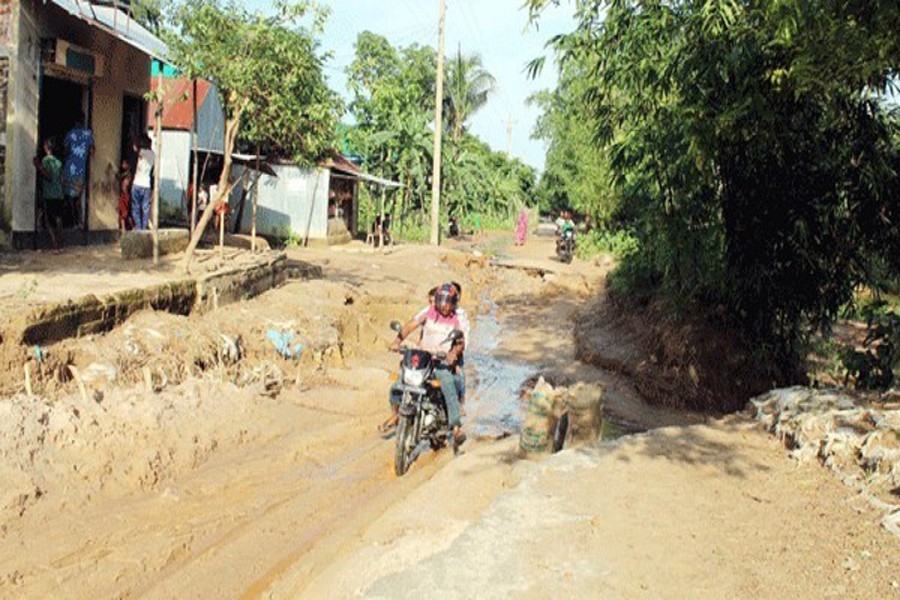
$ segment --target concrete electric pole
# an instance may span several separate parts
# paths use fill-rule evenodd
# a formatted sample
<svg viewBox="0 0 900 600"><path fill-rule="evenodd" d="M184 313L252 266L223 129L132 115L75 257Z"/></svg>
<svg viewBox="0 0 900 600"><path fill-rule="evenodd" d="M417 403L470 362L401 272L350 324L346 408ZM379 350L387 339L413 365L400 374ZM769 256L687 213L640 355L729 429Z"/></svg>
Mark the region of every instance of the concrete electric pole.
<svg viewBox="0 0 900 600"><path fill-rule="evenodd" d="M440 245L440 201L441 179L441 158L443 79L445 16L445 0L439 0L439 40L437 60L435 122L433 160L430 244L435 245Z"/></svg>

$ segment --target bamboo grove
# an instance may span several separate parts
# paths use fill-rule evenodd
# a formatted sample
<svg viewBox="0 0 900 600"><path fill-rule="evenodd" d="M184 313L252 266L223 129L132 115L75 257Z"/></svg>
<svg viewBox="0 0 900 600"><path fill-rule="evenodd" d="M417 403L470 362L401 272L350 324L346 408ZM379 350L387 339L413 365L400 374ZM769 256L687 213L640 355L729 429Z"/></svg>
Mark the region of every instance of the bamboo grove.
<svg viewBox="0 0 900 600"><path fill-rule="evenodd" d="M592 215L603 230L624 232L636 242L614 277L614 284L636 299L661 299L671 307L723 315L721 321L777 366L779 379L793 379L810 333L830 326L862 285L877 291L896 283L900 259L900 155L896 79L900 58L900 3L884 0L768 0L751 2L738 0L579 0L577 29L550 42L562 65L558 89L533 97L545 113L534 134L549 142L547 166L537 190L545 205L569 203ZM529 4L536 20L547 0L532 0Z"/></svg>

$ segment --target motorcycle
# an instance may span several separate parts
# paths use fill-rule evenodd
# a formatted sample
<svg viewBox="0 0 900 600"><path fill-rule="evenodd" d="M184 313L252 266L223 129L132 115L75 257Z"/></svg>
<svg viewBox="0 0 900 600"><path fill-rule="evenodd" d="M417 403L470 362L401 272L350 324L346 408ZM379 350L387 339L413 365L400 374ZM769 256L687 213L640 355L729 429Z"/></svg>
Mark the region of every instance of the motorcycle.
<svg viewBox="0 0 900 600"><path fill-rule="evenodd" d="M404 348L399 351L402 356L398 378L402 395L398 413L399 419L396 432L394 464L396 475L401 476L405 474L414 458L414 454L421 442L427 440L434 451L444 447L449 437L449 424L446 405L439 380L435 376L434 371L445 357L439 354L433 354L423 350ZM444 340L454 344L463 337L463 332L455 330ZM399 322L393 321L390 328L398 332L403 328ZM458 450L454 444L454 454Z"/></svg>
<svg viewBox="0 0 900 600"><path fill-rule="evenodd" d="M575 249L575 234L573 230L567 229L562 233L560 238L557 243L557 254L560 261L568 264L572 261Z"/></svg>

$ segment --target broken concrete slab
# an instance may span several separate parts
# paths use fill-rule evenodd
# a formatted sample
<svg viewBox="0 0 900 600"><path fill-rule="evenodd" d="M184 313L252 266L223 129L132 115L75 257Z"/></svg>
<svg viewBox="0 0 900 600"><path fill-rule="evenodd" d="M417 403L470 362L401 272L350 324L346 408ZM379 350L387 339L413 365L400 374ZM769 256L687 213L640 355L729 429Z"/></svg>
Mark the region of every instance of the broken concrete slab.
<svg viewBox="0 0 900 600"><path fill-rule="evenodd" d="M490 261L491 267L519 270L536 277L544 277L548 275L559 275L560 269L555 265L549 265L542 261L498 258Z"/></svg>

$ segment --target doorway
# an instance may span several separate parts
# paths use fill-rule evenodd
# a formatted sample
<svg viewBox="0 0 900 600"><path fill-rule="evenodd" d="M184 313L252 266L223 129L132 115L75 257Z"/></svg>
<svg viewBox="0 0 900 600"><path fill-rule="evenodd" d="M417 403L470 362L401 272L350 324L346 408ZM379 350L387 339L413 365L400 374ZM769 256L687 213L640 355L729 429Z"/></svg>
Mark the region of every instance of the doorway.
<svg viewBox="0 0 900 600"><path fill-rule="evenodd" d="M135 169L137 160L137 154L134 147L146 133L147 116L147 103L141 98L125 95L123 99L123 104L121 136L121 147L120 160L128 163L133 174Z"/></svg>
<svg viewBox="0 0 900 600"><path fill-rule="evenodd" d="M64 137L83 114L90 126L89 105L89 88L82 84L69 80L44 75L41 79L39 99L37 155L41 155L43 140L53 139L57 150L57 155L60 160L65 161ZM85 220L89 186L85 186L77 206L72 207L71 216L63 220L63 228L68 229L78 229ZM43 228L45 224L39 213L42 209L42 203L39 195L36 204L36 222ZM36 193L40 194L40 188Z"/></svg>

